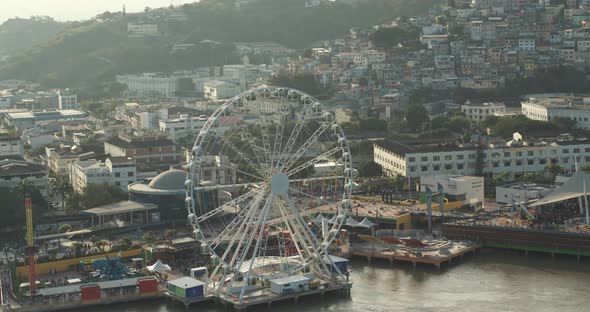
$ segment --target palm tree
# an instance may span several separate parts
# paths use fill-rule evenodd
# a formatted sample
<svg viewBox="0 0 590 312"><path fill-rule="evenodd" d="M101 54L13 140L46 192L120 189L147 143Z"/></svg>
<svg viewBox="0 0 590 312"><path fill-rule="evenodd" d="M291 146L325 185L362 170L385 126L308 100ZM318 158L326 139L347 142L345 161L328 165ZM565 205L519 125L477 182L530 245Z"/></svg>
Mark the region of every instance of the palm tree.
<svg viewBox="0 0 590 312"><path fill-rule="evenodd" d="M54 176L50 181L50 196L53 197L57 195L61 195L62 210L65 210L65 200L67 196L73 193L73 188L69 181L65 178L61 176Z"/></svg>
<svg viewBox="0 0 590 312"><path fill-rule="evenodd" d="M32 181L31 181L27 178L20 180L17 184L13 189L16 192L21 195L22 195L22 202L24 203L25 198L31 194L36 188Z"/></svg>

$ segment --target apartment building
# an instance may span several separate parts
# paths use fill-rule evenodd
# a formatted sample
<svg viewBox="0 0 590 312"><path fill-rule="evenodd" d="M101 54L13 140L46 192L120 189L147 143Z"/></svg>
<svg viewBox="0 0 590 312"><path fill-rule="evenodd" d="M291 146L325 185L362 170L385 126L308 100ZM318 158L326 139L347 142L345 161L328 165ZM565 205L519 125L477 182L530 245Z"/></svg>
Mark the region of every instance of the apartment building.
<svg viewBox="0 0 590 312"><path fill-rule="evenodd" d="M127 191L127 186L135 182L137 178L137 171L134 158L129 157L110 157L103 162L93 159L77 161L71 162L69 171L71 184L75 191L81 192L90 184L104 184L113 185L121 188L122 190Z"/></svg>
<svg viewBox="0 0 590 312"><path fill-rule="evenodd" d="M556 164L570 172L575 170L576 163L580 166L590 165L590 140L569 138L524 142L519 134L515 132L514 139L504 144L490 144L479 147L473 144L405 144L401 142L385 141L374 143L374 161L382 166L387 175L401 175L414 178L425 176L451 173L463 175L475 175L477 166L481 166L482 173L495 175L506 172L514 176L518 176L528 173L543 171L548 164Z"/></svg>

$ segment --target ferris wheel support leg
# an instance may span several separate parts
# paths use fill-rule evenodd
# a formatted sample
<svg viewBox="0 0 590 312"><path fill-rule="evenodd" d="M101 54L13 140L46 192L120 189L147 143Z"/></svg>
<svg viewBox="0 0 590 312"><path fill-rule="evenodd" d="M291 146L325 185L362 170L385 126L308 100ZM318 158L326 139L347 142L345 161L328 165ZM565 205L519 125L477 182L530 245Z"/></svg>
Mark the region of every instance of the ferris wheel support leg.
<svg viewBox="0 0 590 312"><path fill-rule="evenodd" d="M306 230L303 232L311 243L311 246L317 258L316 261L318 261L323 269L328 276L331 276L331 269L328 268L326 264L322 258L322 256L325 256L331 261L328 256L328 254L324 246L314 237L312 237L310 233L313 233L309 227L302 218L300 214L298 213L291 200L287 197L285 200L287 204L291 210L299 224ZM316 247L316 244L321 249L321 253Z"/></svg>
<svg viewBox="0 0 590 312"><path fill-rule="evenodd" d="M255 227L259 232L252 259L250 261L249 267L246 275L245 282L248 283L253 265L258 253L259 248L262 241L262 237L265 231L265 227L268 215L269 210L272 205L274 195L272 193L267 199L265 206L262 212L262 218L257 224ZM239 300L241 303L245 291L246 285L247 284L243 285L240 293Z"/></svg>
<svg viewBox="0 0 590 312"><path fill-rule="evenodd" d="M230 269L237 258L239 251L242 246L248 232L247 227L252 221L255 214L256 208L264 196L265 192L263 190L255 200L252 207L248 210L248 213L237 232L233 236L231 241L223 255L222 260L226 258L233 246L237 237L241 234L241 239L231 260L228 266ZM232 279L228 287L230 290L233 286L234 279ZM219 293L223 285L221 282L216 292ZM223 280L225 280L227 276L228 272L223 272ZM222 263L215 268L215 273L218 271Z"/></svg>

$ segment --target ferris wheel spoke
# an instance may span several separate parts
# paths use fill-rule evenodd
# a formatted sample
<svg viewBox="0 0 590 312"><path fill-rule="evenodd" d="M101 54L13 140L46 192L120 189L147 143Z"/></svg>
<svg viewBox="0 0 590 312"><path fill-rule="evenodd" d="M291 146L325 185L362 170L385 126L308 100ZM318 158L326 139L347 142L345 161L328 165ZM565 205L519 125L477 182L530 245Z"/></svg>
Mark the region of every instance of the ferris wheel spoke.
<svg viewBox="0 0 590 312"><path fill-rule="evenodd" d="M309 198L313 198L315 200L319 200L321 204L321 202L325 203L329 205L337 205L337 203L328 201L322 198L323 197L318 197L314 195L309 194L302 191L291 188L289 188L290 191L300 195L305 196ZM299 210L302 211L308 211L306 210ZM318 208L320 207L316 207L314 208Z"/></svg>
<svg viewBox="0 0 590 312"><path fill-rule="evenodd" d="M252 174L242 170L236 169L237 170L235 171L240 173L256 179L259 180L252 183L258 182L261 182L265 180L267 180L266 179L260 176Z"/></svg>
<svg viewBox="0 0 590 312"><path fill-rule="evenodd" d="M317 238L313 233L307 224L298 212L294 204L288 196L284 196L288 207L294 215L296 221L305 229L302 232L304 236L307 236L307 240L312 243L310 245L314 252L314 256L316 261L325 269L325 272L330 272L330 269L327 267L323 257L328 255L326 250L322 243Z"/></svg>
<svg viewBox="0 0 590 312"><path fill-rule="evenodd" d="M306 106L306 107L302 114L301 118L297 119L296 124L289 137L284 149L280 154L279 159L279 164L283 162L284 158L291 152L296 142L300 135L302 129L305 124L308 120L310 110L310 106Z"/></svg>
<svg viewBox="0 0 590 312"><path fill-rule="evenodd" d="M272 153L270 145L270 140L268 132L268 123L264 122L259 124L260 130L261 130L263 146L264 146L265 154L266 161L270 168L271 167L272 167L271 159L272 155Z"/></svg>
<svg viewBox="0 0 590 312"><path fill-rule="evenodd" d="M296 152L290 158L280 165L280 170L283 171L291 167L298 161L300 157L304 155L305 153L318 139L329 127L331 123L325 122L320 125L320 126Z"/></svg>
<svg viewBox="0 0 590 312"><path fill-rule="evenodd" d="M223 264L228 266L228 268L234 268L235 260L239 253L245 240L246 235L249 231L248 227L251 223L259 205L261 200L263 199L266 192L263 192L256 197L249 209L246 210L247 214L244 219L244 221L240 223L240 226L237 232L235 232L230 242L227 246L223 254L219 259ZM233 247L238 237L240 237L239 243L234 252L229 263L225 260L233 249ZM213 276L218 273L219 267L216 267L215 271L211 274ZM224 272L224 279L226 276L228 272ZM233 284L233 279L229 287ZM218 292L222 289L218 288ZM249 248L249 244L247 247Z"/></svg>
<svg viewBox="0 0 590 312"><path fill-rule="evenodd" d="M259 189L255 189L248 192L212 210L198 217L197 218L197 222L202 222L226 211L226 209L235 206L239 203L242 202L256 194L260 191Z"/></svg>
<svg viewBox="0 0 590 312"><path fill-rule="evenodd" d="M227 146L249 166L254 170L260 175L264 176L264 170L263 170L255 165L256 163L245 154L242 150L237 147L231 142L225 138L221 138L221 141Z"/></svg>
<svg viewBox="0 0 590 312"><path fill-rule="evenodd" d="M248 239L249 235L252 230L251 226L259 215L259 214L262 209L260 207L265 196L268 193L266 192L260 194L253 203L249 209L249 214L241 225L236 235L232 238L232 242L230 244L230 248L233 244L239 235L240 238L238 244L232 257L230 261L230 266L236 267L236 261L240 261L247 252L250 247L251 243L251 239Z"/></svg>
<svg viewBox="0 0 590 312"><path fill-rule="evenodd" d="M286 168L285 173L286 175L291 176L318 163L323 160L337 153L342 150L338 147L335 147L317 156L312 159L305 162L293 168Z"/></svg>
<svg viewBox="0 0 590 312"><path fill-rule="evenodd" d="M275 128L275 137L273 147L271 162L272 166L271 167L272 174L276 173L280 161L281 147L282 145L284 128L286 123L286 118L287 114L281 111L280 116L280 120L279 125Z"/></svg>
<svg viewBox="0 0 590 312"><path fill-rule="evenodd" d="M297 227L292 224L293 215L286 212L285 211L283 202L279 202L278 208L281 214L290 237L292 240L292 242L296 249L298 254L302 258L300 259L305 259L304 253L301 247L305 245L297 241L300 234L297 233L301 232L294 229ZM306 253L309 254L309 250L305 250Z"/></svg>
<svg viewBox="0 0 590 312"><path fill-rule="evenodd" d="M211 245L216 247L225 240L226 236L232 233L234 234L234 236L241 234L241 230L233 231L238 225L242 226L242 221L253 212L252 208L257 204L257 198L255 198L247 204L230 223L230 225L226 227L222 233L215 238ZM262 193L257 196L262 197Z"/></svg>
<svg viewBox="0 0 590 312"><path fill-rule="evenodd" d="M248 187L253 186L251 187L256 187L258 188L266 185L266 183L264 182L251 182L247 183L229 184L212 185L195 187L194 190L197 191L204 191L213 190L226 189L233 188Z"/></svg>

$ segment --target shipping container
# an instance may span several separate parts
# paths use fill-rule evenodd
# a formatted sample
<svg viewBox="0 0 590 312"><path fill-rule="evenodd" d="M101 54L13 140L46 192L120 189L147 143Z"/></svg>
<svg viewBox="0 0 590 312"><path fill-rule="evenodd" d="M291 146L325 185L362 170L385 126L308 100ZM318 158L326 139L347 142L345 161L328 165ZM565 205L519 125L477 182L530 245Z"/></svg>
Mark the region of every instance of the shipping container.
<svg viewBox="0 0 590 312"><path fill-rule="evenodd" d="M156 279L154 278L144 278L138 280L138 286L140 295L141 294L149 293L153 293L158 291L158 283Z"/></svg>
<svg viewBox="0 0 590 312"><path fill-rule="evenodd" d="M101 290L99 286L100 285L84 285L80 287L80 289L82 301L100 299L101 297Z"/></svg>
<svg viewBox="0 0 590 312"><path fill-rule="evenodd" d="M170 281L169 280L167 287L169 293L181 298L193 298L202 297L204 294L204 283L190 277L185 277Z"/></svg>

